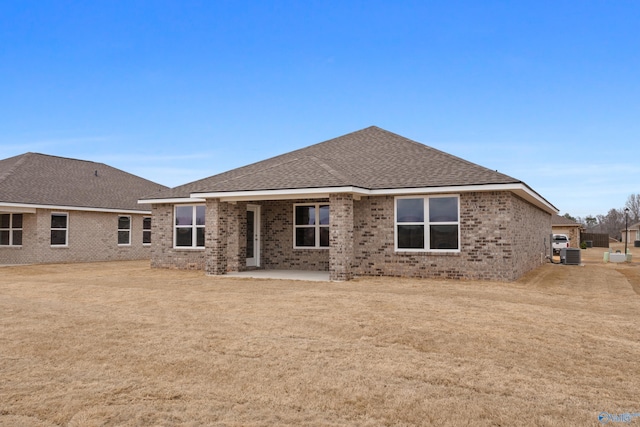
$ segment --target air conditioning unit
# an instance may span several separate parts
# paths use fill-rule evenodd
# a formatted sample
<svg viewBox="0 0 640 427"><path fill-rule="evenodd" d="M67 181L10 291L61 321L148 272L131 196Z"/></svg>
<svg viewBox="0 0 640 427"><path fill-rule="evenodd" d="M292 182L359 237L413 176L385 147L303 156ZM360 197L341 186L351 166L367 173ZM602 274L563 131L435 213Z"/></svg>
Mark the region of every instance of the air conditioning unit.
<svg viewBox="0 0 640 427"><path fill-rule="evenodd" d="M581 250L577 248L562 248L560 252L561 263L567 265L580 265L581 261Z"/></svg>

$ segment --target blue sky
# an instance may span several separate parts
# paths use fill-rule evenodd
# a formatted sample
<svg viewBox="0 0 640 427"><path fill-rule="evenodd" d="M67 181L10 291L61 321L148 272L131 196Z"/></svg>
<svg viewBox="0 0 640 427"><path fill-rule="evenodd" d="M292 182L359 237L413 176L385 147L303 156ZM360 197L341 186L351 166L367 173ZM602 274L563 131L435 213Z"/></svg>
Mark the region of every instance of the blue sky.
<svg viewBox="0 0 640 427"><path fill-rule="evenodd" d="M622 207L630 194L640 193L640 4L636 1L319 1L30 1L6 0L0 3L0 159L30 151L102 162L172 187L374 125L523 180L563 212L582 217Z"/></svg>

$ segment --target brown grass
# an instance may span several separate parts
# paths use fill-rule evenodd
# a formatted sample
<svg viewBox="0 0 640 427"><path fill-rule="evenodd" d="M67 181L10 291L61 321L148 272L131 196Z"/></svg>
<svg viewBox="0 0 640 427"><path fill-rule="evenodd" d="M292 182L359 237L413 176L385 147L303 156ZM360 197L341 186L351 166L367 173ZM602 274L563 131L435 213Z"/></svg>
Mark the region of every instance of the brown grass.
<svg viewBox="0 0 640 427"><path fill-rule="evenodd" d="M264 425L365 426L396 425L596 425L599 412L640 412L640 326L639 264L602 264L602 249L583 250L584 266L546 265L515 283L368 278L346 283L333 283L236 279L204 276L201 272L150 270L146 262L133 262L9 267L0 269L0 425L15 426Z"/></svg>

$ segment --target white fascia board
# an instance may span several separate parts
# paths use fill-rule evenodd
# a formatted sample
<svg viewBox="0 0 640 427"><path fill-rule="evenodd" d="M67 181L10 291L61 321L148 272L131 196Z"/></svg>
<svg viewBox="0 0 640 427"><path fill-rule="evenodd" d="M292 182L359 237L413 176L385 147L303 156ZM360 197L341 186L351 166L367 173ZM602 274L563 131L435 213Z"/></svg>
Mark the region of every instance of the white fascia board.
<svg viewBox="0 0 640 427"><path fill-rule="evenodd" d="M4 203L0 203L0 213L36 213L36 208L31 207L27 207L23 205Z"/></svg>
<svg viewBox="0 0 640 427"><path fill-rule="evenodd" d="M139 214L151 214L151 211L145 210L136 210L118 209L102 208L84 207L72 206L50 205L29 204L9 203L0 203L0 211L11 210L11 212L20 213L36 213L36 209L43 209L63 211L78 211L95 212L116 213Z"/></svg>
<svg viewBox="0 0 640 427"><path fill-rule="evenodd" d="M370 190L369 195L398 195L421 194L455 193L476 192L505 191L510 191L538 207L550 213L557 213L558 209L529 187L523 183L512 183L508 184L495 184L477 185L459 186L437 187L411 188L386 189L376 190Z"/></svg>
<svg viewBox="0 0 640 427"><path fill-rule="evenodd" d="M455 193L487 191L512 191L523 188L521 184L489 184L485 185L450 186L432 187L399 188L368 190L368 195L398 195L421 194Z"/></svg>
<svg viewBox="0 0 640 427"><path fill-rule="evenodd" d="M203 198L195 198L192 197L188 198L178 198L156 199L144 199L138 200L137 204L178 204L199 203L203 203L207 201Z"/></svg>
<svg viewBox="0 0 640 427"><path fill-rule="evenodd" d="M331 193L347 193L363 195L368 195L371 190L350 186L344 187L330 187L314 188L292 189L266 190L227 192L193 193L190 196L204 199L215 198L225 201L276 200L304 198L328 198Z"/></svg>
<svg viewBox="0 0 640 427"><path fill-rule="evenodd" d="M191 193L191 199L175 199L175 201L161 201L157 203L184 203L197 201L202 203L204 199L215 198L228 202L268 200L281 200L301 198L328 198L330 194L341 193L347 193L356 196L376 196L422 194L460 193L471 192L510 191L545 211L552 213L557 213L558 209L524 183L511 183L507 184L487 184L460 186L428 187L381 189L372 190L353 186L293 189L246 191L230 192ZM149 204L156 201L145 201Z"/></svg>

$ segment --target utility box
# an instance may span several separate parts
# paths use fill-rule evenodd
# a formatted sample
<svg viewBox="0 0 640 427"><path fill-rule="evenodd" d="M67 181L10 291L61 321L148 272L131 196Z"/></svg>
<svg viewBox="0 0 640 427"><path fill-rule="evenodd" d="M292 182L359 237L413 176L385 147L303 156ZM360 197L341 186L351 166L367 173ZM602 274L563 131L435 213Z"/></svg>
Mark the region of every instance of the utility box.
<svg viewBox="0 0 640 427"><path fill-rule="evenodd" d="M567 265L580 265L581 261L581 250L576 248L562 248L560 253L561 263Z"/></svg>

